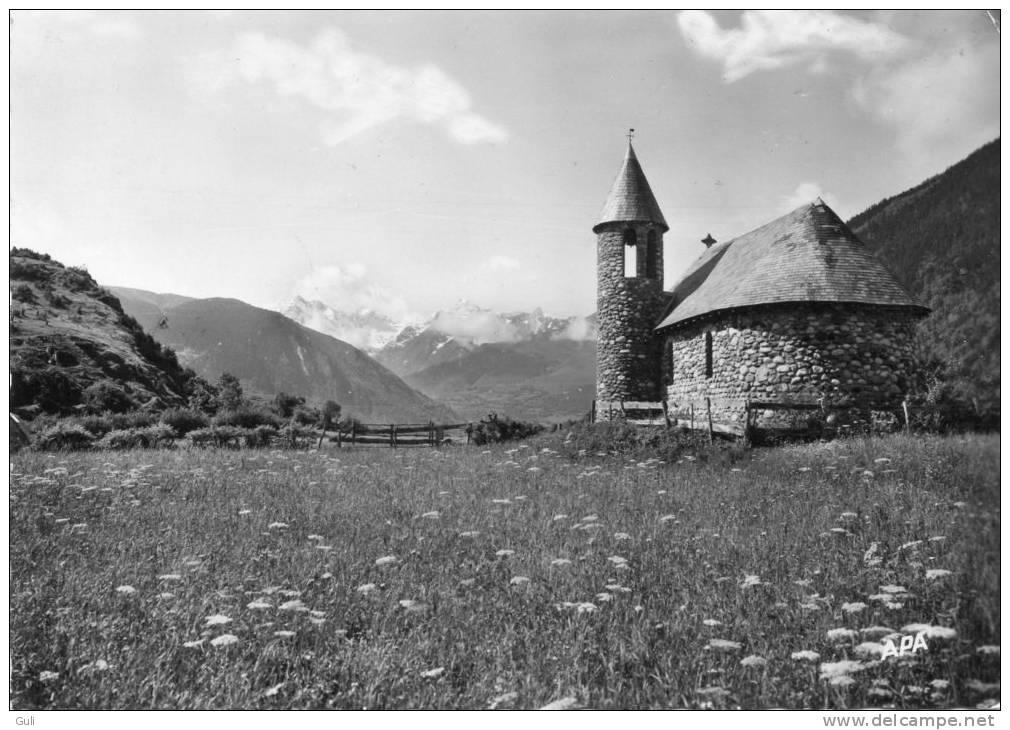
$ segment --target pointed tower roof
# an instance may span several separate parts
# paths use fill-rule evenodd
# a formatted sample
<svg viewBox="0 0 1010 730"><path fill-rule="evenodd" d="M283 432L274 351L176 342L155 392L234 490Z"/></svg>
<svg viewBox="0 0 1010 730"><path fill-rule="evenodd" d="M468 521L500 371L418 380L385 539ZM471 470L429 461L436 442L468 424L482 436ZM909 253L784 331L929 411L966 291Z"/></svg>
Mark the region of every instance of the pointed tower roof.
<svg viewBox="0 0 1010 730"><path fill-rule="evenodd" d="M820 302L853 303L908 308L923 316L931 310L915 300L837 215L820 198L750 232L729 241L712 245L689 269L673 289L671 302L657 329L679 324L709 313L741 307L791 302Z"/></svg>
<svg viewBox="0 0 1010 730"><path fill-rule="evenodd" d="M627 153L621 169L614 182L599 218L593 229L596 233L603 224L615 222L649 222L659 224L665 233L669 229L642 169L629 139Z"/></svg>

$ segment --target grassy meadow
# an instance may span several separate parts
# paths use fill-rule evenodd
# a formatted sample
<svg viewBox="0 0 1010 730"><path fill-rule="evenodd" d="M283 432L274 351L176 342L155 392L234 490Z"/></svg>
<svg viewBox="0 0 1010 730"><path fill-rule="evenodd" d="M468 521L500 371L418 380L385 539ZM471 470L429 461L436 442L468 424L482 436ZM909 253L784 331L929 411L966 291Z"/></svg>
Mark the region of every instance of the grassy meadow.
<svg viewBox="0 0 1010 730"><path fill-rule="evenodd" d="M739 452L734 459L687 455L673 463L577 452L560 436L490 448L324 450L320 452L179 450L49 454L25 452L11 457L10 594L11 707L103 709L494 708L811 708L984 706L999 699L999 436L858 439ZM929 649L882 659L883 641L924 630Z"/></svg>

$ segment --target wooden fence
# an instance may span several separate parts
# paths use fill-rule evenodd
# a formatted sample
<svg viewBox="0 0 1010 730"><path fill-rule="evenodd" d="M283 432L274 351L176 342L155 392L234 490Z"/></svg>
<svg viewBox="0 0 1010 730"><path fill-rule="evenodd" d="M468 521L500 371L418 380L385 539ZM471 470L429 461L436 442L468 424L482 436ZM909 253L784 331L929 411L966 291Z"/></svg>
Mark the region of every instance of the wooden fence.
<svg viewBox="0 0 1010 730"><path fill-rule="evenodd" d="M337 430L329 439L339 447L346 445L354 446L361 445L386 445L392 448L411 446L424 446L437 447L452 440L446 432L457 432L455 437L469 444L471 439L472 424L467 423L455 424L417 423L395 424L361 424L352 422L349 428ZM320 444L327 435L327 431L320 434Z"/></svg>
<svg viewBox="0 0 1010 730"><path fill-rule="evenodd" d="M874 406L857 407L850 403L827 404L823 403L746 401L732 400L729 404L732 410L743 409L743 422L721 421L713 415L713 399L717 408L728 405L725 400L706 397L703 404L691 402L682 404L668 404L664 401L655 402L641 401L594 401L591 416L592 422L604 418L608 420L620 419L635 425L676 427L707 431L710 441L717 434L751 440L758 431L758 414L763 411L803 411L820 413L828 431L837 430L839 426L832 426L830 415L865 411L868 424L870 412L894 412L896 416L900 413L898 423L907 433L911 427L910 409L906 400L902 402L899 412L894 407ZM810 429L796 428L792 429L798 433Z"/></svg>

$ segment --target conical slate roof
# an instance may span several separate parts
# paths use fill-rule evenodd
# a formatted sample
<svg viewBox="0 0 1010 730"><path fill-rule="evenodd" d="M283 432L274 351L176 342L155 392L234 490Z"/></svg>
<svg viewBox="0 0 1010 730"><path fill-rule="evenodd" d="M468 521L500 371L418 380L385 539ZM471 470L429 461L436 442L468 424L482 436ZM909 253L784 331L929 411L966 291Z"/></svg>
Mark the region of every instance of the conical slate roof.
<svg viewBox="0 0 1010 730"><path fill-rule="evenodd" d="M711 246L692 266L673 288L671 302L656 329L682 323L708 313L740 307L789 302L825 302L869 304L910 308L925 316L930 310L916 301L826 204L819 199L755 230L729 241Z"/></svg>
<svg viewBox="0 0 1010 730"><path fill-rule="evenodd" d="M669 229L629 140L627 153L623 165L612 186L606 202L597 223L594 227L594 233L605 223L639 221L659 224L665 233Z"/></svg>

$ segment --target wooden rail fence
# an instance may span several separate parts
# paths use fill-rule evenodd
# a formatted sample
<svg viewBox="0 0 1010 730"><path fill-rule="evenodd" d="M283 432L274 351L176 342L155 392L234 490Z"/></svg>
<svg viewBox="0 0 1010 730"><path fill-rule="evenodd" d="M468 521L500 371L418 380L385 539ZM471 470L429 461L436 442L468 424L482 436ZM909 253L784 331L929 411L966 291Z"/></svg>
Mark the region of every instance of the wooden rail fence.
<svg viewBox="0 0 1010 730"><path fill-rule="evenodd" d="M348 429L337 429L334 436L329 439L339 447L346 445L387 445L394 449L401 446L424 446L437 447L451 440L445 433L460 430L459 439L465 434L465 443L469 444L471 440L472 424L468 423L450 424L439 424L429 422L420 424L416 423L396 424L366 424L352 423ZM320 436L320 445L328 432L324 431Z"/></svg>

